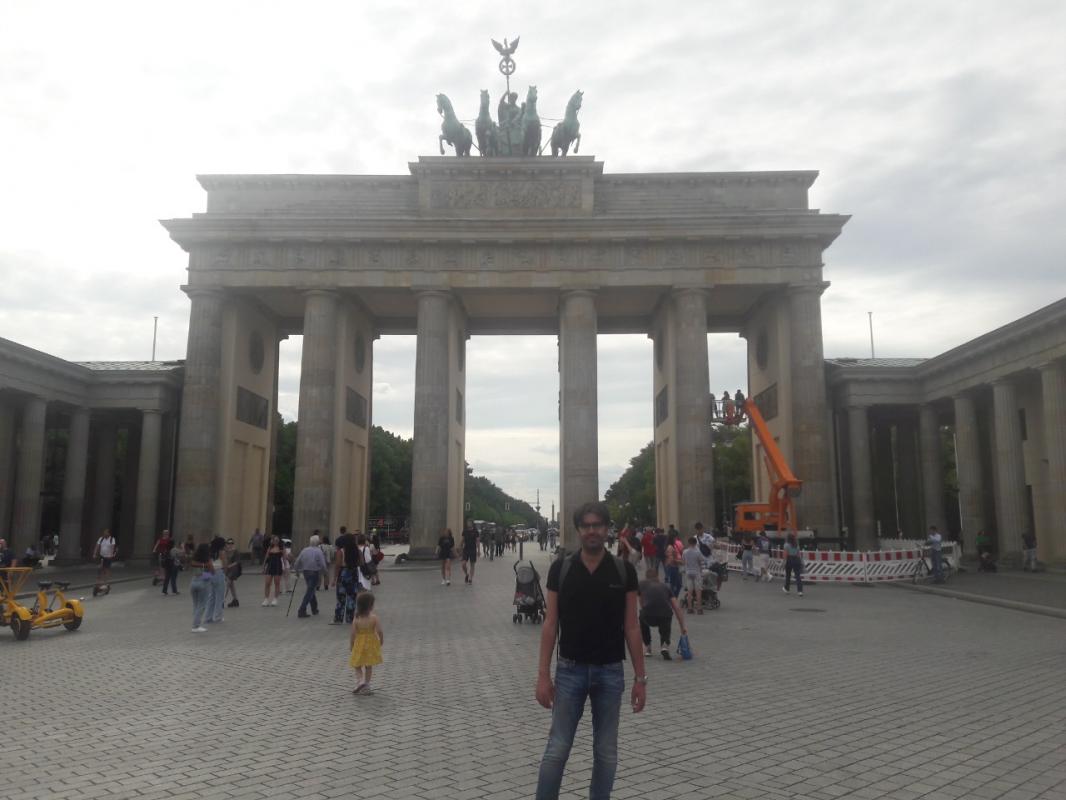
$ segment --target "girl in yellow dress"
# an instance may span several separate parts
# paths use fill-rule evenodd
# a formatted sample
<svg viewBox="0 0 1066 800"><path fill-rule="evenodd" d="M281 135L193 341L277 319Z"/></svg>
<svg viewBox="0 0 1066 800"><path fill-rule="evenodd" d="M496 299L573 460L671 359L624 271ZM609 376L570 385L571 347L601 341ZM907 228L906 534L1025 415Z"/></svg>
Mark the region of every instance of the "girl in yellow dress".
<svg viewBox="0 0 1066 800"><path fill-rule="evenodd" d="M351 627L350 640L351 653L349 663L356 670L357 684L352 694L371 694L370 684L373 666L382 663L381 647L383 643L383 633L378 616L372 612L374 607L375 597L373 593L368 591L359 593L356 599L356 613Z"/></svg>

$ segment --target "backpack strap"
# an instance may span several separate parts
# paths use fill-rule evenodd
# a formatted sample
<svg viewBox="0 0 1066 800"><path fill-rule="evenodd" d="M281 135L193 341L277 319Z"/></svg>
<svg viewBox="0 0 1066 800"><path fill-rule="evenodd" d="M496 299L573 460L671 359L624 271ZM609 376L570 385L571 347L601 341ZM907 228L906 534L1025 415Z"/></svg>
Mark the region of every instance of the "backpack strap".
<svg viewBox="0 0 1066 800"><path fill-rule="evenodd" d="M573 558L579 557L581 551L577 551L573 554L562 558L562 565L560 569L559 584L559 590L561 591L571 567ZM622 586L625 587L626 583L626 576L625 561L622 557L615 555L610 556L614 564Z"/></svg>

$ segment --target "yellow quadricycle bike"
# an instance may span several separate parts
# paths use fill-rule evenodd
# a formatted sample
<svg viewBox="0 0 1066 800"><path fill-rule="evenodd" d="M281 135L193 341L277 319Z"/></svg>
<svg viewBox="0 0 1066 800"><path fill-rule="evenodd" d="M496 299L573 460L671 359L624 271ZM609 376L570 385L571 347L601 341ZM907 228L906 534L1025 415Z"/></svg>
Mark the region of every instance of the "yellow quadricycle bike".
<svg viewBox="0 0 1066 800"><path fill-rule="evenodd" d="M83 606L77 599L67 599L63 593L69 586L69 582L40 581L33 605L28 608L16 599L19 592L33 570L29 567L0 568L0 625L10 625L17 641L26 640L33 629L62 626L71 631L78 629L83 621Z"/></svg>

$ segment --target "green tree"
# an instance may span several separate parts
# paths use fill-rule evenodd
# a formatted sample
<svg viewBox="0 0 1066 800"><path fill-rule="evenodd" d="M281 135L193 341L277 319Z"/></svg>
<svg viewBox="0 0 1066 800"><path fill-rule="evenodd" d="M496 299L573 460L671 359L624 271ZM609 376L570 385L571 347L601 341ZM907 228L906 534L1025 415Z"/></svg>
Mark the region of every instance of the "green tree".
<svg viewBox="0 0 1066 800"><path fill-rule="evenodd" d="M654 443L650 442L630 462L630 466L606 492L605 499L613 519L622 524L628 521L635 525L654 525L656 520L655 467Z"/></svg>

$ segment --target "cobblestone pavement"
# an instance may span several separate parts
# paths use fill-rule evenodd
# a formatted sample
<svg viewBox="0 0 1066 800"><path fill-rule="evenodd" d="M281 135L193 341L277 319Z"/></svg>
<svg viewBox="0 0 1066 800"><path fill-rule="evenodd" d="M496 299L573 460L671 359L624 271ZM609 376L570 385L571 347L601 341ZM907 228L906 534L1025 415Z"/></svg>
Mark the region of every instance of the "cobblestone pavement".
<svg viewBox="0 0 1066 800"><path fill-rule="evenodd" d="M433 569L385 570L377 601L385 630L384 665L375 672L375 695L354 698L347 661L347 627L330 625L332 601L320 592L324 613L302 621L284 607L261 608L261 579L248 573L239 583L243 603L206 634L192 634L190 596L165 597L141 582L116 585L109 597L86 600L86 622L79 632L35 631L24 644L0 635L0 681L5 691L5 738L0 749L0 798L26 798L464 798L530 798L550 716L532 698L539 627L511 623L512 556L481 564L475 585L443 587ZM694 661L651 661L647 711L623 715L615 798L715 798L836 798L1061 798L1066 796L1066 621L886 587L812 587L803 599L782 594L779 582L757 585L732 578L722 591L722 609L690 620ZM587 797L592 742L585 717L568 767L564 797Z"/></svg>

